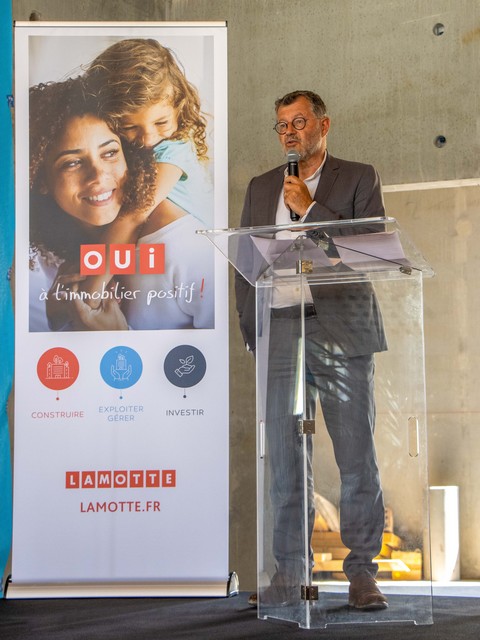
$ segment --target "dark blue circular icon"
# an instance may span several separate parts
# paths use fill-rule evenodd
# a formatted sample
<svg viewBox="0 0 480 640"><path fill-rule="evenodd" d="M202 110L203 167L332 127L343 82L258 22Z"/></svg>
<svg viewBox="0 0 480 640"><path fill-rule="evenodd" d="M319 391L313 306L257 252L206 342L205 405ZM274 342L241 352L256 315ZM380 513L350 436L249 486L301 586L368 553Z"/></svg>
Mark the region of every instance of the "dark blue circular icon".
<svg viewBox="0 0 480 640"><path fill-rule="evenodd" d="M164 363L164 371L167 378L173 385L182 388L187 388L192 387L199 383L204 377L206 370L206 361L204 356L197 348L190 345L181 345L171 350L166 357Z"/></svg>
<svg viewBox="0 0 480 640"><path fill-rule="evenodd" d="M119 346L113 348L106 352L101 361L100 366L100 370L103 380L110 386L117 389L125 389L134 385L139 379L142 373L143 367L142 360L136 351L126 346Z"/></svg>

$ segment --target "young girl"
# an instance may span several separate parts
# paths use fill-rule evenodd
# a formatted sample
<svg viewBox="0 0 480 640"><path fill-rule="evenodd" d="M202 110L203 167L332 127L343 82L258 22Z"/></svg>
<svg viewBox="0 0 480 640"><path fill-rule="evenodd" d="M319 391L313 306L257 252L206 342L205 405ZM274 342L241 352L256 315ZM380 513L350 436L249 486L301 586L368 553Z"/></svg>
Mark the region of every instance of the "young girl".
<svg viewBox="0 0 480 640"><path fill-rule="evenodd" d="M86 79L100 99L102 115L118 129L120 135L140 146L153 148L157 164L157 204L167 199L183 211L192 214L206 224L212 223L212 191L208 173L208 163L206 137L206 121L200 110L200 102L197 90L186 78L169 49L152 39L127 39L118 42L108 48L93 61L86 72Z"/></svg>
<svg viewBox="0 0 480 640"><path fill-rule="evenodd" d="M101 114L124 138L140 147L153 149L157 170L154 211L148 214L121 216L111 225L104 239L106 244L134 243L166 244L166 273L158 276L122 276L124 284L133 290L156 291L156 296L138 298L126 307L129 326L140 329L171 328L213 328L213 251L194 231L213 223L213 191L207 168L206 120L201 113L198 92L188 81L169 50L153 39L127 39L114 44L99 55L88 68L85 78L93 93L99 96ZM105 285L107 278L91 277L83 286L86 291L97 291ZM173 252L182 258L172 262Z"/></svg>

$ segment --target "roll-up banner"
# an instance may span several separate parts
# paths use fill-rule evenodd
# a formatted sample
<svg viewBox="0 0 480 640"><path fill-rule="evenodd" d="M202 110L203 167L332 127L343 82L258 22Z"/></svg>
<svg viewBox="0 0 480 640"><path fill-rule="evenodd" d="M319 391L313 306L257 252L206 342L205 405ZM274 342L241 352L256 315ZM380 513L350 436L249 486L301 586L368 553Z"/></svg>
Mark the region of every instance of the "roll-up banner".
<svg viewBox="0 0 480 640"><path fill-rule="evenodd" d="M6 597L93 595L225 595L228 576L228 267L199 229L227 226L227 171L226 28L224 23L36 23L15 24L16 266L15 275L16 308L14 502L12 579Z"/></svg>

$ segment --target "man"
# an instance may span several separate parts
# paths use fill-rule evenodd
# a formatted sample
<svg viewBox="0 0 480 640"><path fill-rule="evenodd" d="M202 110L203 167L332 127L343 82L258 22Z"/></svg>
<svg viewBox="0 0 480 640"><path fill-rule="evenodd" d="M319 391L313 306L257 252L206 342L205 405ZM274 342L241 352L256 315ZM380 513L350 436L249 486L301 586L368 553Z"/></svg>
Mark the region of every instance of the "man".
<svg viewBox="0 0 480 640"><path fill-rule="evenodd" d="M313 417L318 395L341 476L340 521L342 541L351 550L344 562L344 570L350 582L349 605L359 609L382 609L389 605L375 582L377 566L372 560L380 552L384 522L384 510L373 437L375 418L373 391L374 353L386 349L381 316L372 287L366 283L312 285L306 293L304 341L305 346L306 414ZM276 101L276 131L285 154L294 149L299 155L299 176L287 175L285 164L251 180L246 194L241 225L247 227L291 223L291 213L299 215L299 223L385 216L379 177L372 166L336 159L327 152L327 139L330 123L322 98L311 91L295 91ZM306 539L311 540L314 517L311 435L306 437L307 477L303 473L303 438L298 431L298 418L293 407L300 324L300 300L287 290L274 292L270 320L266 421L267 454L270 458L270 496L273 513L272 541L276 570L269 586L261 592L261 603L286 604L299 598L299 585L305 581L305 545L303 487L307 484L308 530ZM255 289L237 273L236 294L241 330L248 348L255 353ZM310 571L314 565L310 549Z"/></svg>

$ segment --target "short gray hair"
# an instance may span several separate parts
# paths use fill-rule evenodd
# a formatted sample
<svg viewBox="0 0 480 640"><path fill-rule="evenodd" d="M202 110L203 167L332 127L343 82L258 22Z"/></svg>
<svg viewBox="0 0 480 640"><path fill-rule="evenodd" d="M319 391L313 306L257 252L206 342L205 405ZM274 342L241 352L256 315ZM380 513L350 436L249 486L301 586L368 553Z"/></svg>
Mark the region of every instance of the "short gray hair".
<svg viewBox="0 0 480 640"><path fill-rule="evenodd" d="M310 102L313 111L316 117L320 117L325 116L327 112L325 103L319 95L311 91L305 90L298 90L291 92L280 98L275 101L275 111L278 112L278 109L283 106L287 106L291 104L301 97L305 97Z"/></svg>

